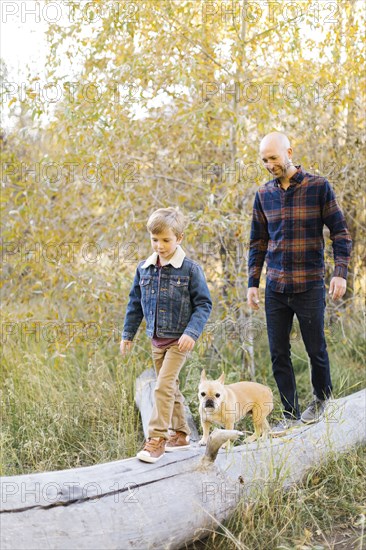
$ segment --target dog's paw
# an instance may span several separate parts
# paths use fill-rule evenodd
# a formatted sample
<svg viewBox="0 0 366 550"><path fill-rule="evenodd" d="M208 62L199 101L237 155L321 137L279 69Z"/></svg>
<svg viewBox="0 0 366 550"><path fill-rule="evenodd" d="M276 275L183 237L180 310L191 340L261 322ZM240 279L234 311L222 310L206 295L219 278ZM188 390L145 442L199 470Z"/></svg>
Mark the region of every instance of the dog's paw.
<svg viewBox="0 0 366 550"><path fill-rule="evenodd" d="M199 439L198 445L201 446L205 446L207 445L207 441L203 438L202 437L200 441Z"/></svg>

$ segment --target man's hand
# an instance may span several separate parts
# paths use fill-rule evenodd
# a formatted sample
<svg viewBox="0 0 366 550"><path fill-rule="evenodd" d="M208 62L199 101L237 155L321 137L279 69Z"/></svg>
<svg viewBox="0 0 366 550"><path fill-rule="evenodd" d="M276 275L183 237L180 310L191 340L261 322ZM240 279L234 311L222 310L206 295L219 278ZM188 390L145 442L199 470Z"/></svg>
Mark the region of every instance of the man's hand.
<svg viewBox="0 0 366 550"><path fill-rule="evenodd" d="M331 296L333 300L337 300L342 297L345 294L346 290L346 280L342 277L337 277L337 276L332 278L330 284L329 293Z"/></svg>
<svg viewBox="0 0 366 550"><path fill-rule="evenodd" d="M259 289L256 287L251 287L248 289L247 296L247 302L250 308L256 310L260 309L259 308Z"/></svg>
<svg viewBox="0 0 366 550"><path fill-rule="evenodd" d="M120 351L122 355L123 356L130 352L131 350L132 345L132 341L124 340L122 340L120 344Z"/></svg>
<svg viewBox="0 0 366 550"><path fill-rule="evenodd" d="M179 351L183 352L192 350L195 344L195 340L193 338L186 334L182 334L178 341L178 343Z"/></svg>

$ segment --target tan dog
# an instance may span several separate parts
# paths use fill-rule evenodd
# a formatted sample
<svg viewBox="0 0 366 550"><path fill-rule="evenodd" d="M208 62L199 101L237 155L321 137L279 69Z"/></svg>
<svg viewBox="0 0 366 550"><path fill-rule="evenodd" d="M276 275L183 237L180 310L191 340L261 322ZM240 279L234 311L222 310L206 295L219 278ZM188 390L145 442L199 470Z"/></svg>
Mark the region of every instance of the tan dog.
<svg viewBox="0 0 366 550"><path fill-rule="evenodd" d="M208 438L211 424L219 424L230 430L234 429L234 424L251 412L253 417L253 421L255 432L244 441L249 442L255 441L261 436L266 436L270 428L267 417L273 409L273 398L272 391L268 387L258 383L252 382L240 382L227 385L224 385L225 374L223 372L217 380L208 380L206 376L205 370L202 370L198 396L200 401L199 410L203 432L203 436L199 442L199 445L206 445ZM229 448L230 444L228 440L223 447Z"/></svg>

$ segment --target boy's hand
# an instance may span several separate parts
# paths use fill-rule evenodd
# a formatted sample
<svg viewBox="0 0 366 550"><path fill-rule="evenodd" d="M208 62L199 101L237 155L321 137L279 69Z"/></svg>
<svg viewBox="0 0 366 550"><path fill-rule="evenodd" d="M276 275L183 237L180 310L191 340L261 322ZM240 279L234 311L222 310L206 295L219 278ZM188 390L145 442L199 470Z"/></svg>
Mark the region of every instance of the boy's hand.
<svg viewBox="0 0 366 550"><path fill-rule="evenodd" d="M178 343L179 351L183 352L192 350L195 344L195 340L193 338L186 334L181 334L183 335L179 338Z"/></svg>
<svg viewBox="0 0 366 550"><path fill-rule="evenodd" d="M251 287L248 289L247 296L247 302L250 308L256 310L260 309L259 308L259 289L256 287Z"/></svg>
<svg viewBox="0 0 366 550"><path fill-rule="evenodd" d="M129 352L131 351L132 341L124 340L122 340L120 344L120 351L122 355L123 356Z"/></svg>

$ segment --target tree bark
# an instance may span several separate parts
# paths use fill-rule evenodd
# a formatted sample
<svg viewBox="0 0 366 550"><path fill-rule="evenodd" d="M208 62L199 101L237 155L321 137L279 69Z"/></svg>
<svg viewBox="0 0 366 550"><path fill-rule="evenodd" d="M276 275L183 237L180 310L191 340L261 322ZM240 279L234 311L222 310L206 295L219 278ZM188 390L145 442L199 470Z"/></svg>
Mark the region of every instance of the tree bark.
<svg viewBox="0 0 366 550"><path fill-rule="evenodd" d="M234 447L228 452L220 449L215 460L218 445L228 437L233 440L240 432L224 433L220 430L211 435L211 443L206 449L195 446L188 450L168 453L156 464L146 464L134 458L83 468L1 478L1 533L0 546L2 550L83 549L179 549L185 544L204 537L234 511L240 498L246 501L257 498L264 485L276 481L286 487L302 478L307 469L325 459L332 453L341 453L353 446L366 440L366 389L330 403L326 419L316 424L304 427L287 436Z"/></svg>

